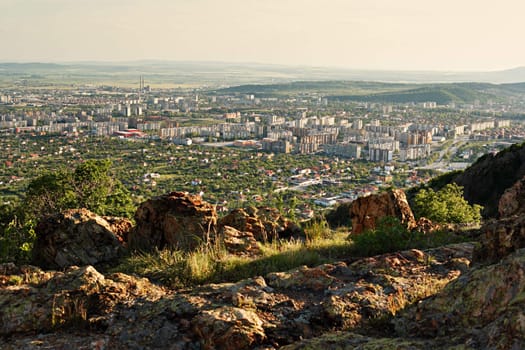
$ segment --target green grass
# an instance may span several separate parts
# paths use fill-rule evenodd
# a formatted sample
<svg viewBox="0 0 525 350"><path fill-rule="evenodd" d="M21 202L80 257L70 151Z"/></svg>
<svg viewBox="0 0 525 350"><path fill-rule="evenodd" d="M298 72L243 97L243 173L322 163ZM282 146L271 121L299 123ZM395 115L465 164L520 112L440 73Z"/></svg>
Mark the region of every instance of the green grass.
<svg viewBox="0 0 525 350"><path fill-rule="evenodd" d="M260 245L261 253L258 257L241 257L230 254L220 245L204 246L193 252L166 250L149 253L136 253L124 259L121 264L111 270L147 277L156 282L177 289L210 283L234 282L257 276L266 276L268 273L286 271L305 265L311 267L332 262L414 248L424 249L467 240L463 235L444 231L427 234L406 231L395 219L384 220L378 229L365 232L355 236L350 236L347 229L329 230L326 222L314 222L305 228L307 235L307 240L284 240Z"/></svg>
<svg viewBox="0 0 525 350"><path fill-rule="evenodd" d="M203 247L195 252L186 252L166 250L149 253L136 253L124 259L119 266L111 270L117 272L131 273L149 278L172 288L183 288L208 283L233 282L256 276L263 276L271 272L285 271L302 265L313 266L329 262L346 257L351 249L351 243L347 238L348 234L344 232L333 233L329 238L321 238L304 241L297 240L279 241L261 245L262 255L256 258L241 257L229 254L220 246Z"/></svg>

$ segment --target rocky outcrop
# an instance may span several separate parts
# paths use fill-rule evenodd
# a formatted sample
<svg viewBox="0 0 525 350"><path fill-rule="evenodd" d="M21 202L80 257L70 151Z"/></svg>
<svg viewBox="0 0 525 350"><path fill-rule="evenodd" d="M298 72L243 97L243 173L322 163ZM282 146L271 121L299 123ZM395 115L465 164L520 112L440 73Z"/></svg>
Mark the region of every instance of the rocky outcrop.
<svg viewBox="0 0 525 350"><path fill-rule="evenodd" d="M224 306L215 309L202 311L192 322L195 334L200 338L204 348L224 350L249 349L256 345L261 343L265 338L265 334L262 321L254 311L228 306Z"/></svg>
<svg viewBox="0 0 525 350"><path fill-rule="evenodd" d="M0 265L0 349L32 349L35 344L42 348L60 348L64 343L69 348L129 349L144 348L167 349L274 349L306 339L320 336L329 331L342 330L356 332L372 332L408 304L434 294L467 270L473 245L465 243L426 251L412 250L363 259L350 263L341 262L313 267L302 267L285 272L273 273L233 283L213 284L172 292L151 284L147 280L121 274L102 275L92 267L71 268L63 272L42 271L36 268L18 268L12 265Z"/></svg>
<svg viewBox="0 0 525 350"><path fill-rule="evenodd" d="M126 230L132 226L129 220L116 218L109 222L105 219L85 209L72 209L40 220L35 229L37 239L34 246L34 263L45 268L62 268L75 265L93 265L114 260L120 257L125 252L124 243L124 237L126 237ZM116 230L116 226L122 227Z"/></svg>
<svg viewBox="0 0 525 350"><path fill-rule="evenodd" d="M525 297L525 249L519 249L496 264L467 270L458 278L434 295L412 304L397 314L392 321L379 325L383 329L375 332L363 332L359 334L347 332L331 333L315 338L301 341L282 348L288 350L311 349L392 349L497 349L508 350L525 348Z"/></svg>
<svg viewBox="0 0 525 350"><path fill-rule="evenodd" d="M393 217L397 218L410 229L416 226L415 218L407 201L404 191L399 189L393 189L388 191L381 193L359 198L352 202L350 211L350 215L352 222L352 234L358 234L369 229L374 229L379 219L385 217Z"/></svg>
<svg viewBox="0 0 525 350"><path fill-rule="evenodd" d="M498 208L500 220L491 220L484 224L480 230L481 236L480 238L481 244L476 250L474 256L475 261L484 264L497 262L504 257L517 250L525 247L525 216L522 215L525 213L525 178L522 178L504 192L499 201Z"/></svg>
<svg viewBox="0 0 525 350"><path fill-rule="evenodd" d="M219 228L226 226L232 227L239 231L251 233L257 241L265 242L280 238L289 238L293 236L302 236L303 232L299 226L281 215L278 210L274 208L262 207L259 208L251 207L244 209L241 208L232 210L229 214L219 220L218 224Z"/></svg>
<svg viewBox="0 0 525 350"><path fill-rule="evenodd" d="M494 155L488 154L482 157L474 164L468 168L462 173L455 177L452 181L463 187L464 196L467 201L472 204L478 204L484 207L482 214L486 217L495 217L498 213L498 205L500 198L507 189L511 187L525 176L525 144L520 145L514 145Z"/></svg>
<svg viewBox="0 0 525 350"><path fill-rule="evenodd" d="M508 217L514 215L523 214L525 211L525 178L518 181L511 187L505 190L505 191L499 200L498 206L498 210L499 218L503 218Z"/></svg>
<svg viewBox="0 0 525 350"><path fill-rule="evenodd" d="M513 252L521 248L525 248L525 216L515 216L503 219L486 223L480 230L481 234L480 240L481 244L475 251L474 257L475 261L484 264L497 262L504 257Z"/></svg>
<svg viewBox="0 0 525 350"><path fill-rule="evenodd" d="M399 336L405 336L421 338L439 338L444 339L444 343L452 343L466 345L470 348L499 349L525 349L525 300L523 296L525 292L525 250L521 249L503 259L499 263L470 271L452 283L440 293L417 304L412 306L402 313L395 321L396 330Z"/></svg>
<svg viewBox="0 0 525 350"><path fill-rule="evenodd" d="M214 206L202 200L199 196L195 196L180 192L173 192L168 194L153 198L141 204L135 214L136 227L130 232L129 244L132 248L147 251L169 247L188 251L196 248L203 243L210 241L215 235L217 216Z"/></svg>

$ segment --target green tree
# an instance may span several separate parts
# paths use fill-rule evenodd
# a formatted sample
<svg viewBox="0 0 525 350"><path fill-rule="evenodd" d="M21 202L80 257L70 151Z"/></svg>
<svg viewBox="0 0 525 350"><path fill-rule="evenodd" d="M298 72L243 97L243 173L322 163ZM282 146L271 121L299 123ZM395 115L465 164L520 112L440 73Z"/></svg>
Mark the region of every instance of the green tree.
<svg viewBox="0 0 525 350"><path fill-rule="evenodd" d="M72 179L72 183L74 187L77 202L79 207L84 207L98 213L103 213L105 209L105 202L108 195L112 192L114 180L109 175L109 170L112 163L108 160L90 160L78 165L73 174Z"/></svg>
<svg viewBox="0 0 525 350"><path fill-rule="evenodd" d="M482 206L476 204L471 205L463 198L463 188L455 183L449 183L440 190L436 192L430 188L421 190L416 194L414 202L415 202L414 210L416 217L425 217L433 221L443 223L479 223L481 219L481 212Z"/></svg>
<svg viewBox="0 0 525 350"><path fill-rule="evenodd" d="M61 170L44 174L31 181L27 188L25 199L20 207L22 216L27 219L32 218L45 216L65 209L74 207L77 203L75 194L73 190L71 176L67 171Z"/></svg>
<svg viewBox="0 0 525 350"><path fill-rule="evenodd" d="M100 215L107 215L131 217L134 211L133 201L129 192L110 172L111 162L107 160L89 160L77 166L74 171L59 170L41 175L32 181L28 187L25 199L22 204L23 220L35 219L67 209L76 208L86 208Z"/></svg>

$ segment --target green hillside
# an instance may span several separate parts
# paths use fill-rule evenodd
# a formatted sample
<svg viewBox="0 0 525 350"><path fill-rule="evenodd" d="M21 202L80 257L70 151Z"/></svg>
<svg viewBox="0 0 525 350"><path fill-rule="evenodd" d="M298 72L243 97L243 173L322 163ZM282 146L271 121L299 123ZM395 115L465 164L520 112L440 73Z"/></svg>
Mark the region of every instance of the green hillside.
<svg viewBox="0 0 525 350"><path fill-rule="evenodd" d="M258 85L243 85L217 90L217 93L238 94L254 94L260 97L280 96L300 94L309 94L323 96L331 100L394 103L403 103L435 101L439 104L458 103L472 103L476 101L483 102L489 100L498 100L513 95L525 93L525 84L516 84L498 85L486 83L420 84L411 84L372 82L338 81L301 81L280 84Z"/></svg>
<svg viewBox="0 0 525 350"><path fill-rule="evenodd" d="M344 95L330 96L331 99L345 101L385 102L386 103L417 103L421 102L434 101L441 105L451 103L472 103L477 100L482 102L491 99L498 99L496 95L487 93L474 87L454 85L445 84L447 85L441 85L423 86L418 88L401 91L366 94Z"/></svg>

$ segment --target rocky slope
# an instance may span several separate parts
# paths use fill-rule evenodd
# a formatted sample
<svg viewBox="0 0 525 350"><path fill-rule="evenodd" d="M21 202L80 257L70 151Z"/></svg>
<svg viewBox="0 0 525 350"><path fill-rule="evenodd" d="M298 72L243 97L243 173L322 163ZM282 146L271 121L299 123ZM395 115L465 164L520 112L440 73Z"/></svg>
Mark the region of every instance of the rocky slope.
<svg viewBox="0 0 525 350"><path fill-rule="evenodd" d="M8 264L0 265L0 349L321 349L525 349L525 222L523 218L523 186L520 182L504 189L505 195L493 207L498 209L502 218L490 220L480 229L479 242L463 243L422 251L415 249L355 260L350 258L330 264L271 273L232 283L204 285L190 290L169 290L146 279L120 273L102 274L92 264L106 262L105 257L126 248L126 237L151 249L175 246L194 249L193 237L180 236L188 228L202 240L213 230L230 245L231 251L246 251L251 255L257 255L256 240L270 240L285 234L287 224L268 210L238 211L218 222L213 209L199 199L174 192L147 202L137 213L137 226L128 233L129 225L116 219L101 219L81 210L46 219L39 226L39 239L45 254L37 253L35 261L47 268L60 268L60 271ZM381 210L367 211L364 201L357 209L360 218L381 217ZM381 203L380 196L367 199L367 203Z"/></svg>
<svg viewBox="0 0 525 350"><path fill-rule="evenodd" d="M425 251L412 250L363 259L350 263L341 262L309 268L302 267L286 272L272 273L235 283L208 285L191 290L174 292L154 285L147 280L121 274L102 275L91 266L71 267L63 272L45 271L32 267L0 266L0 349L60 348L63 343L77 349L254 349L272 349L338 330L370 333L386 326L389 319L413 301L432 295L468 269L474 245L466 243Z"/></svg>

